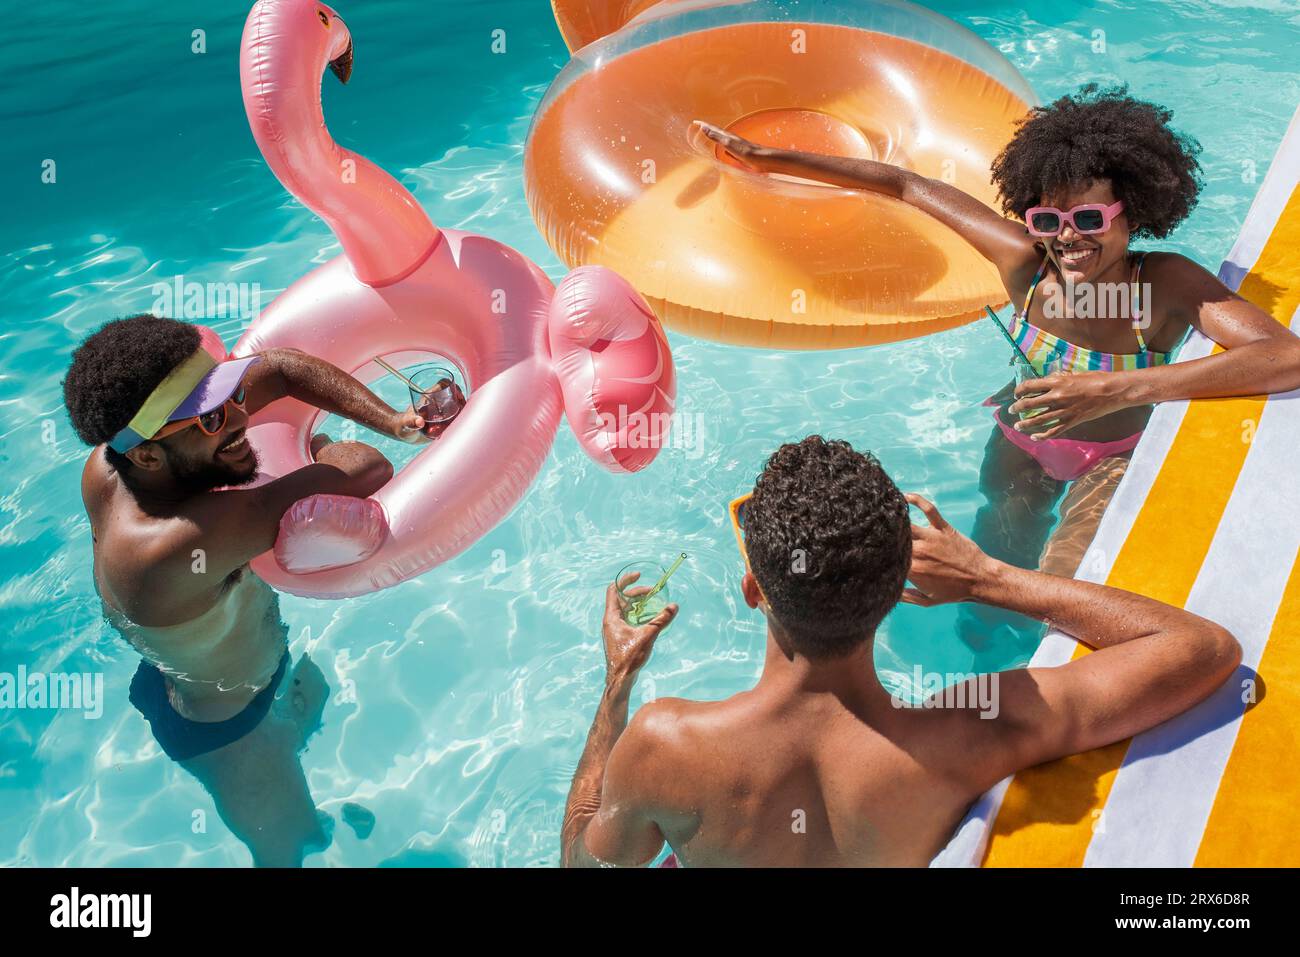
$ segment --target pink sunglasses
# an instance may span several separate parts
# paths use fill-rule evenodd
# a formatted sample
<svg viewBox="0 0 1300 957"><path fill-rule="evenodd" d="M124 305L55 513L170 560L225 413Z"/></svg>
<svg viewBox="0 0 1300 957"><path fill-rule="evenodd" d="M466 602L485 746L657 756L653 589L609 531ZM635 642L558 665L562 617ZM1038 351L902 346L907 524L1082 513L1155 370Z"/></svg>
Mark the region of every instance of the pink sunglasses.
<svg viewBox="0 0 1300 957"><path fill-rule="evenodd" d="M1124 210L1122 200L1110 205L1098 204L1088 204L1077 206L1067 212L1053 207L1042 206L1029 208L1024 215L1029 234L1041 237L1053 237L1059 235L1067 222L1080 235L1090 235L1107 231L1116 217Z"/></svg>

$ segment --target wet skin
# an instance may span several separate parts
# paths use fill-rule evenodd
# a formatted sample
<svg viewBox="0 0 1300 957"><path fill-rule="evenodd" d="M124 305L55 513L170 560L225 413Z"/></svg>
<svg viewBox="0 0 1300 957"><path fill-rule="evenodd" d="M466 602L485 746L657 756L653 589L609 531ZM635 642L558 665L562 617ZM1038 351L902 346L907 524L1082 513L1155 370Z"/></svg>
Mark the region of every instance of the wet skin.
<svg viewBox="0 0 1300 957"><path fill-rule="evenodd" d="M95 582L110 621L139 651L163 670L172 707L182 716L198 722L222 721L238 714L271 679L287 646L276 594L250 572L248 561L273 546L282 514L297 500L319 492L368 497L391 478L392 466L374 449L359 442L313 443L314 464L255 488L238 487L256 475L256 456L246 437L249 415L289 395L405 441L422 441L418 415L394 411L343 371L295 350L271 350L245 375L245 408L227 404L224 427L210 436L195 425L127 452L131 467L125 476L108 463L102 445L92 452L82 473L82 496L91 523ZM246 737L183 763L209 789L224 820L249 847L257 864L294 865L324 838L296 755L318 720L325 695L324 676L304 657L284 680L270 714Z"/></svg>
<svg viewBox="0 0 1300 957"><path fill-rule="evenodd" d="M1156 402L1280 393L1300 388L1300 339L1261 308L1235 294L1198 263L1176 253L1151 252L1142 264L1144 339L1152 351L1173 350L1193 328L1224 348L1206 357L1152 368L1109 372L1058 373L1016 385L1010 381L998 395L999 414L1007 425L1033 437L1115 442L1143 431ZM1045 312L1066 285L1130 282L1132 223L1123 211L1103 234L1083 235L1067 224L1056 238L1034 238L1020 221L1006 217L951 184L884 163L764 147L702 122L702 132L755 170L800 176L847 188L878 192L914 206L956 231L998 269L1008 299L1019 309L1046 254L1052 261L1030 307L1029 321L1051 334L1084 347L1119 354L1140 351L1129 313L1117 317L1105 311L1095 318ZM1131 453L1103 459L1071 485L1082 485L1082 497L1046 475L1040 465L993 427L980 473L984 501L974 527L980 544L1011 563L1031 568L1050 556L1052 571L1072 575ZM1115 184L1105 178L1070 184L1040 197L1037 204L1067 211L1081 204L1112 204L1116 199ZM973 616L963 609L958 632L972 646L988 651L989 622L1006 616ZM1057 502L1076 503L1052 530ZM1037 416L1021 421L1016 413L1036 410Z"/></svg>
<svg viewBox="0 0 1300 957"><path fill-rule="evenodd" d="M1227 289L1214 275L1183 255L1151 252L1143 265L1141 281L1151 285L1144 336L1151 350L1169 351L1194 327L1225 350L1190 362L1147 369L1052 375L1020 387L1015 410L1040 409L1046 413L1017 426L1023 431L1049 438L1068 434L1075 439L1116 440L1138 431L1153 402L1285 392L1300 387L1300 340L1266 312ZM961 235L998 269L1009 300L1020 307L1046 250L1054 264L1032 305L1029 320L1050 333L1089 348L1118 353L1139 351L1129 318L1104 315L1091 319L1044 316L1043 303L1065 282L1126 282L1131 228L1125 213L1116 218L1106 233L1083 237L1067 226L1059 237L1042 241L1028 233L1023 223L1007 218L952 185L885 163L763 147L707 124L700 124L705 134L756 170L795 175L849 188L868 190L897 198L938 219ZM1068 210L1082 203L1114 203L1116 192L1108 179L1075 183L1039 199L1041 204Z"/></svg>
<svg viewBox="0 0 1300 957"><path fill-rule="evenodd" d="M667 841L683 864L694 866L924 866L941 850L969 805L991 786L1016 770L1126 738L1185 710L1218 689L1240 662L1241 647L1225 629L1187 612L1128 592L1020 569L991 558L949 526L929 501L908 496L927 518L912 529L913 558L905 600L923 606L970 600L1051 621L1097 651L1058 668L1000 672L991 708L901 708L875 678L871 634L843 658L809 659L788 638L749 571L741 581L746 604L767 616L767 646L762 674L753 689L716 703L659 698L627 719L634 679L678 609L671 605L646 627L623 623L614 586L608 589L604 627L607 682L571 788L560 849L566 866L638 866L654 860Z"/></svg>

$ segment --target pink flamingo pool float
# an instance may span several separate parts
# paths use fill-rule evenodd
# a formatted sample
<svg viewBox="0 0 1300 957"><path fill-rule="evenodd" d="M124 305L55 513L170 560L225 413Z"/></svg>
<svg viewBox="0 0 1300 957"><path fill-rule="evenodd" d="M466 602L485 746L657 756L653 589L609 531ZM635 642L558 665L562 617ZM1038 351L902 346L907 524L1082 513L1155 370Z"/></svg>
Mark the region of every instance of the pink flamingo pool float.
<svg viewBox="0 0 1300 957"><path fill-rule="evenodd" d="M335 143L325 127L319 86L327 66L346 84L352 69L352 41L346 25L330 7L312 0L259 0L248 17L242 40L240 67L245 107L255 140L269 167L288 190L332 227L344 254L298 279L269 306L235 345L234 356L278 347L295 347L329 361L369 383L383 374L373 356L400 367L435 355L453 362L470 386L468 404L440 438L422 451L370 500L323 495L301 500L285 515L275 549L253 561L254 571L278 589L305 596L336 598L372 592L409 579L460 553L505 517L527 491L549 453L563 411L586 453L612 472L631 472L646 467L665 443L676 392L672 355L657 318L627 282L601 266L577 269L555 287L533 261L487 236L436 227L412 195L382 169ZM255 415L248 431L266 476L276 477L310 464L310 436L325 414L294 399L283 399Z"/></svg>

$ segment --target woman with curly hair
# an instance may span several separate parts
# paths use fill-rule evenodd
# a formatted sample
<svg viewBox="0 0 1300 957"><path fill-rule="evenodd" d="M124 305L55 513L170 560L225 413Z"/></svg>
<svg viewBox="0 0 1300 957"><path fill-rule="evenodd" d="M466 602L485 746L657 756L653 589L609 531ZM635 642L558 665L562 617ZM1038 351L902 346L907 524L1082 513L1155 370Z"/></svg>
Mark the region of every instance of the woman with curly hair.
<svg viewBox="0 0 1300 957"><path fill-rule="evenodd" d="M952 185L886 163L767 148L702 123L705 134L751 167L889 195L918 208L954 229L998 268L1009 299L1019 306L1009 332L1039 377L1006 387L990 400L996 421L981 470L981 490L987 501L978 513L973 536L995 558L1065 576L1073 576L1156 402L1281 392L1300 387L1300 340L1272 317L1226 288L1213 274L1181 254L1131 250L1132 239L1165 239L1194 209L1201 184L1197 142L1169 128L1170 110L1128 96L1127 88L1102 89L1091 85L1030 112L992 167L1004 216ZM1174 351L1193 327L1226 350L1172 366ZM1053 513L1059 501L1061 522L1052 535Z"/></svg>

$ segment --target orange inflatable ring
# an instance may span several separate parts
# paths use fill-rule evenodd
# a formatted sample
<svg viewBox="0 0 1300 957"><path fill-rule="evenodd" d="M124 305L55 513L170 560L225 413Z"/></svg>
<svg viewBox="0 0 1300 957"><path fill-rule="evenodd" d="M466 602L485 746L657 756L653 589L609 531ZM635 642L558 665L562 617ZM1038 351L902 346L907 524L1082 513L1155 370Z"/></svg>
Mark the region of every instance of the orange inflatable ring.
<svg viewBox="0 0 1300 957"><path fill-rule="evenodd" d="M954 327L975 317L985 304L1006 301L996 270L968 244L940 222L895 199L751 171L718 152L691 124L698 118L769 145L883 160L950 183L995 206L990 164L1035 100L1031 87L999 53L968 30L929 10L896 0L553 0L557 22L574 55L543 98L529 133L524 164L528 202L542 233L566 265L602 264L626 276L671 327L693 335L741 345L780 348L838 348L896 341Z"/></svg>

